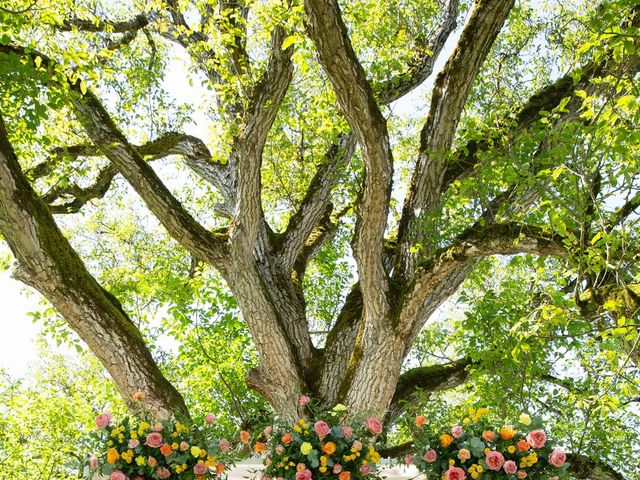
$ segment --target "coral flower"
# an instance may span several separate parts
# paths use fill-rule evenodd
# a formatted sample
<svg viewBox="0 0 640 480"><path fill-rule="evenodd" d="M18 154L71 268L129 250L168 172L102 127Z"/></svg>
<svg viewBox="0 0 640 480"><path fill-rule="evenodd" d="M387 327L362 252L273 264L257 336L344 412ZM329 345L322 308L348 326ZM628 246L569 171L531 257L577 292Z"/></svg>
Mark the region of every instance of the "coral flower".
<svg viewBox="0 0 640 480"><path fill-rule="evenodd" d="M437 454L435 450L431 449L427 451L424 453L423 458L426 462L430 463L434 462L437 458Z"/></svg>
<svg viewBox="0 0 640 480"><path fill-rule="evenodd" d="M450 467L447 471L444 476L445 480L464 480L466 479L466 475L463 469L456 467L450 466Z"/></svg>
<svg viewBox="0 0 640 480"><path fill-rule="evenodd" d="M111 423L112 419L111 415L107 413L102 413L96 417L95 422L97 429L101 429L105 428Z"/></svg>
<svg viewBox="0 0 640 480"><path fill-rule="evenodd" d="M142 391L138 391L132 395L132 397L134 401L138 401L142 400L145 396L145 393Z"/></svg>
<svg viewBox="0 0 640 480"><path fill-rule="evenodd" d="M171 455L173 451L171 447L171 445L165 443L161 446L160 451L165 457Z"/></svg>
<svg viewBox="0 0 640 480"><path fill-rule="evenodd" d="M482 438L487 441L492 441L494 440L496 435L495 434L493 431L489 430L486 430L482 432Z"/></svg>
<svg viewBox="0 0 640 480"><path fill-rule="evenodd" d="M339 480L350 480L351 473L348 471L341 471L339 475Z"/></svg>
<svg viewBox="0 0 640 480"><path fill-rule="evenodd" d="M423 415L418 415L415 420L415 425L418 427L422 427L426 422L426 417Z"/></svg>
<svg viewBox="0 0 640 480"><path fill-rule="evenodd" d="M518 450L522 452L527 451L529 450L531 446L530 445L525 439L520 439L517 444Z"/></svg>
<svg viewBox="0 0 640 480"><path fill-rule="evenodd" d="M262 442L256 442L256 444L254 446L255 451L258 453L264 453L266 450L266 444Z"/></svg>
<svg viewBox="0 0 640 480"><path fill-rule="evenodd" d="M249 433L248 432L243 430L243 431L240 432L240 438L242 442L246 444L249 443L250 437Z"/></svg>
<svg viewBox="0 0 640 480"><path fill-rule="evenodd" d="M529 443L535 448L543 448L547 440L547 437L545 432L541 430L537 429L532 431L528 434L526 438Z"/></svg>
<svg viewBox="0 0 640 480"><path fill-rule="evenodd" d="M293 440L293 436L289 431L282 436L281 440L284 445L286 445L290 444Z"/></svg>
<svg viewBox="0 0 640 480"><path fill-rule="evenodd" d="M376 435L381 433L382 431L382 425L380 421L376 418L374 417L369 417L366 421L365 425L367 429L371 434Z"/></svg>
<svg viewBox="0 0 640 480"><path fill-rule="evenodd" d="M443 447L448 447L453 441L453 437L450 435L445 433L440 436L440 442Z"/></svg>
<svg viewBox="0 0 640 480"><path fill-rule="evenodd" d="M314 429L316 433L320 440L321 440L330 433L331 430L329 426L326 422L322 421L317 421L314 425Z"/></svg>
<svg viewBox="0 0 640 480"><path fill-rule="evenodd" d="M496 471L500 470L505 462L504 456L500 452L494 451L490 451L486 454L485 461L489 469Z"/></svg>

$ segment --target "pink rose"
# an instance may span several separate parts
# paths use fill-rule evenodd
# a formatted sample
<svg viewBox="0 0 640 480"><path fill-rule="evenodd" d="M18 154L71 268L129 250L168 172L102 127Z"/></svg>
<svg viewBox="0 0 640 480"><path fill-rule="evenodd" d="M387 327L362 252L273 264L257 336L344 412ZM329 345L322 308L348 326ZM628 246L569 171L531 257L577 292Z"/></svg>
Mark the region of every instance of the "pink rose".
<svg viewBox="0 0 640 480"><path fill-rule="evenodd" d="M423 458L427 463L431 463L435 461L437 458L437 454L435 450L431 449L427 450L423 456Z"/></svg>
<svg viewBox="0 0 640 480"><path fill-rule="evenodd" d="M127 480L127 478L123 472L119 470L114 470L109 477L109 480Z"/></svg>
<svg viewBox="0 0 640 480"><path fill-rule="evenodd" d="M454 426L452 429L452 434L454 438L460 438L462 435L464 431L462 427L460 426Z"/></svg>
<svg viewBox="0 0 640 480"><path fill-rule="evenodd" d="M230 442L226 439L221 439L218 446L222 452L228 452L230 448Z"/></svg>
<svg viewBox="0 0 640 480"><path fill-rule="evenodd" d="M460 449L457 456L463 462L471 458L471 454L469 450L462 448L464 449Z"/></svg>
<svg viewBox="0 0 640 480"><path fill-rule="evenodd" d="M337 463L335 463L333 467L333 472L334 474L338 474L342 471L342 467L341 464Z"/></svg>
<svg viewBox="0 0 640 480"><path fill-rule="evenodd" d="M466 475L463 469L462 468L450 466L450 468L446 471L445 476L445 480L464 480L466 479Z"/></svg>
<svg viewBox="0 0 640 480"><path fill-rule="evenodd" d="M93 470L97 470L99 465L99 462L97 456L93 455L92 454L89 458L89 464L91 469Z"/></svg>
<svg viewBox="0 0 640 480"><path fill-rule="evenodd" d="M296 472L295 480L312 480L312 474L310 470L308 469L304 469L306 470Z"/></svg>
<svg viewBox="0 0 640 480"><path fill-rule="evenodd" d="M212 424L216 421L216 417L214 414L210 413L208 413L205 418L205 422L208 424Z"/></svg>
<svg viewBox="0 0 640 480"><path fill-rule="evenodd" d="M562 448L558 447L551 453L548 460L550 464L554 466L559 468L563 466L566 461L566 455Z"/></svg>
<svg viewBox="0 0 640 480"><path fill-rule="evenodd" d="M283 445L279 444L277 446L276 444L275 450L276 454L280 455L285 452L284 451L285 449Z"/></svg>
<svg viewBox="0 0 640 480"><path fill-rule="evenodd" d="M517 475L518 479L523 479L527 477L527 473L524 471L521 470L517 472Z"/></svg>
<svg viewBox="0 0 640 480"><path fill-rule="evenodd" d="M131 439L128 443L128 448L133 449L137 448L138 447L140 443L138 439Z"/></svg>
<svg viewBox="0 0 640 480"><path fill-rule="evenodd" d="M199 475L204 475L207 471L207 467L204 462L200 461L193 467L194 474Z"/></svg>
<svg viewBox="0 0 640 480"><path fill-rule="evenodd" d="M517 471L517 466L515 462L511 460L509 460L505 462L503 466L504 470L507 474L515 474Z"/></svg>
<svg viewBox="0 0 640 480"><path fill-rule="evenodd" d="M329 426L326 422L322 421L317 421L314 425L314 429L316 433L320 440L321 440L330 433L331 430Z"/></svg>
<svg viewBox="0 0 640 480"><path fill-rule="evenodd" d="M541 430L533 430L528 434L526 438L529 444L536 448L540 448L544 447L545 443L546 443L547 437L545 432Z"/></svg>
<svg viewBox="0 0 640 480"><path fill-rule="evenodd" d="M366 421L366 427L369 432L374 435L380 434L382 431L382 425L380 421L376 418L374 417L369 417Z"/></svg>
<svg viewBox="0 0 640 480"><path fill-rule="evenodd" d="M308 396L302 395L304 396L300 396L298 400L298 404L301 406L304 406L310 402L310 398Z"/></svg>
<svg viewBox="0 0 640 480"><path fill-rule="evenodd" d="M161 479L166 479L170 477L171 475L171 471L164 467L159 467L156 473L158 478Z"/></svg>
<svg viewBox="0 0 640 480"><path fill-rule="evenodd" d="M163 435L157 432L153 432L147 435L145 444L153 448L158 448L162 446L163 442Z"/></svg>
<svg viewBox="0 0 640 480"><path fill-rule="evenodd" d="M111 423L112 419L111 415L107 413L102 413L95 418L95 423L97 428L99 429L103 429L105 428Z"/></svg>
<svg viewBox="0 0 640 480"><path fill-rule="evenodd" d="M271 437L272 431L272 426L269 426L265 427L263 432L266 438L268 439Z"/></svg>
<svg viewBox="0 0 640 480"><path fill-rule="evenodd" d="M359 470L364 475L368 475L370 472L371 474L371 468L369 464L364 464L366 465L362 465Z"/></svg>
<svg viewBox="0 0 640 480"><path fill-rule="evenodd" d="M270 475L264 474L263 474L261 478L263 480L272 480L272 477Z"/></svg>
<svg viewBox="0 0 640 480"><path fill-rule="evenodd" d="M352 448L357 452L361 451L363 446L361 442L359 440L355 440L352 445Z"/></svg>
<svg viewBox="0 0 640 480"><path fill-rule="evenodd" d="M505 461L504 456L500 452L496 451L489 451L486 455L485 461L486 461L488 468L495 471L499 471L502 467Z"/></svg>
<svg viewBox="0 0 640 480"><path fill-rule="evenodd" d="M352 436L353 432L351 427L347 426L346 426L342 428L342 430L344 437L348 439L349 438Z"/></svg>
<svg viewBox="0 0 640 480"><path fill-rule="evenodd" d="M183 441L179 444L180 451L187 451L189 448L189 446L187 442Z"/></svg>
<svg viewBox="0 0 640 480"><path fill-rule="evenodd" d="M411 454L407 454L405 457L405 463L408 465L412 465L413 463L413 458Z"/></svg>

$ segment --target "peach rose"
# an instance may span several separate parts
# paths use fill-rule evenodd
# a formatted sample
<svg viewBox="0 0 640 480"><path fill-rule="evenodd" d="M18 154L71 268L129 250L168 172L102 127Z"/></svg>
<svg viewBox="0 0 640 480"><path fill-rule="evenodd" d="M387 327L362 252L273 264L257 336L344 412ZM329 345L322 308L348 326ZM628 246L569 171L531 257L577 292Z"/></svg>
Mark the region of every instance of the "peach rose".
<svg viewBox="0 0 640 480"><path fill-rule="evenodd" d="M102 413L95 418L95 423L97 428L99 429L103 429L105 428L111 423L112 419L111 415L107 413Z"/></svg>
<svg viewBox="0 0 640 480"><path fill-rule="evenodd" d="M352 445L352 448L357 452L361 451L363 446L361 442L359 440L355 440Z"/></svg>
<svg viewBox="0 0 640 480"><path fill-rule="evenodd" d="M168 479L171 475L171 471L164 467L159 467L156 473L158 478L161 479Z"/></svg>
<svg viewBox="0 0 640 480"><path fill-rule="evenodd" d="M220 440L219 445L218 445L220 450L224 453L228 452L230 448L230 443L226 438L225 440L224 438Z"/></svg>
<svg viewBox="0 0 640 480"><path fill-rule="evenodd" d="M138 447L140 443L138 439L130 439L128 443L128 448L130 449L134 449Z"/></svg>
<svg viewBox="0 0 640 480"><path fill-rule="evenodd" d="M521 470L517 472L517 475L518 479L523 479L527 477L527 473L524 471Z"/></svg>
<svg viewBox="0 0 640 480"><path fill-rule="evenodd" d="M426 422L426 417L423 415L418 415L415 420L415 425L419 427L422 427Z"/></svg>
<svg viewBox="0 0 640 480"><path fill-rule="evenodd" d="M463 462L471 458L471 454L469 450L462 448L464 449L460 449L457 455L458 458Z"/></svg>
<svg viewBox="0 0 640 480"><path fill-rule="evenodd" d="M531 446L530 445L525 439L520 439L517 444L518 450L522 452L527 451L529 450Z"/></svg>
<svg viewBox="0 0 640 480"><path fill-rule="evenodd" d="M495 451L490 451L486 454L485 461L489 469L496 471L499 471L502 467L505 461L504 457L501 452Z"/></svg>
<svg viewBox="0 0 640 480"><path fill-rule="evenodd" d="M132 397L134 401L138 401L142 400L145 396L145 393L142 391L138 391L132 395Z"/></svg>
<svg viewBox="0 0 640 480"><path fill-rule="evenodd" d="M492 441L494 440L496 435L495 434L493 431L489 430L486 430L482 432L482 438L487 441Z"/></svg>
<svg viewBox="0 0 640 480"><path fill-rule="evenodd" d="M275 450L276 454L280 455L285 452L284 451L285 449L283 445L279 444L277 446L276 444Z"/></svg>
<svg viewBox="0 0 640 480"><path fill-rule="evenodd" d="M333 472L334 474L338 474L342 471L342 467L341 464L337 463L335 463L333 467Z"/></svg>
<svg viewBox="0 0 640 480"><path fill-rule="evenodd" d="M463 469L456 467L450 466L450 468L446 471L445 476L445 480L464 480L466 479L466 475Z"/></svg>
<svg viewBox="0 0 640 480"><path fill-rule="evenodd" d="M535 448L543 448L547 440L547 435L543 430L534 430L529 433L526 438L529 444L531 444Z"/></svg>
<svg viewBox="0 0 640 480"><path fill-rule="evenodd" d="M157 459L154 459L156 458L150 456L147 460L148 465L153 468L156 466L157 466Z"/></svg>
<svg viewBox="0 0 640 480"><path fill-rule="evenodd" d="M288 432L284 434L281 439L283 444L286 445L290 444L293 440L293 437L291 433L289 432Z"/></svg>
<svg viewBox="0 0 640 480"><path fill-rule="evenodd" d="M194 473L197 475L204 475L207 471L207 467L204 462L201 459L193 468Z"/></svg>
<svg viewBox="0 0 640 480"><path fill-rule="evenodd" d="M163 442L163 435L157 432L153 432L148 435L147 435L145 444L153 448L158 448L162 446Z"/></svg>
<svg viewBox="0 0 640 480"><path fill-rule="evenodd" d="M427 450L423 456L423 458L426 462L430 463L434 462L437 458L437 454L435 450L431 449Z"/></svg>
<svg viewBox="0 0 640 480"><path fill-rule="evenodd" d="M187 442L183 441L182 441L179 446L180 450L184 452L185 451L189 450L189 444Z"/></svg>
<svg viewBox="0 0 640 480"><path fill-rule="evenodd" d="M314 425L314 429L317 435L321 440L331 432L331 430L329 426L326 422L322 421L317 421Z"/></svg>
<svg viewBox="0 0 640 480"><path fill-rule="evenodd" d="M509 460L504 463L503 468L506 473L511 475L516 473L517 471L517 466L515 462L511 460Z"/></svg>
<svg viewBox="0 0 640 480"><path fill-rule="evenodd" d="M456 439L461 437L464 431L462 427L458 425L452 428L452 434L455 439L456 437Z"/></svg>
<svg viewBox="0 0 640 480"><path fill-rule="evenodd" d="M249 443L250 437L249 433L248 432L243 430L243 431L240 432L240 438L242 442L246 444Z"/></svg>
<svg viewBox="0 0 640 480"><path fill-rule="evenodd" d="M566 461L566 455L562 448L558 447L551 453L548 460L550 464L554 466L559 468L563 466Z"/></svg>
<svg viewBox="0 0 640 480"><path fill-rule="evenodd" d="M366 421L366 427L369 432L374 435L380 434L382 431L382 425L380 421L376 418L374 417L369 417Z"/></svg>
<svg viewBox="0 0 640 480"><path fill-rule="evenodd" d="M165 443L160 447L160 451L165 457L171 455L173 451L172 450L171 445Z"/></svg>
<svg viewBox="0 0 640 480"><path fill-rule="evenodd" d="M371 474L371 467L368 465L370 464L365 464L361 466L359 470L363 475L368 475L370 472Z"/></svg>
<svg viewBox="0 0 640 480"><path fill-rule="evenodd" d="M126 478L127 478L123 472L119 470L114 470L109 477L109 480L126 480Z"/></svg>
<svg viewBox="0 0 640 480"><path fill-rule="evenodd" d="M306 470L296 472L295 480L312 480L312 472L308 469L304 469Z"/></svg>

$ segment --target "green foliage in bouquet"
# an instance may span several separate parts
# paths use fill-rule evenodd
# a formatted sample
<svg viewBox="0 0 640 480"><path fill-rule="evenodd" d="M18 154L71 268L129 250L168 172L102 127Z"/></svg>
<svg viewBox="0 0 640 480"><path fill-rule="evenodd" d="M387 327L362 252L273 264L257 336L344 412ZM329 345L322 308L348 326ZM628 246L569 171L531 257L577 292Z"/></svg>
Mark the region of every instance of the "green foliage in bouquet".
<svg viewBox="0 0 640 480"><path fill-rule="evenodd" d="M113 423L111 415L104 413L96 417L97 432L93 433L93 438L101 453L88 457L85 468L85 478L92 479L101 474L113 480L204 480L221 478L228 467L234 464L230 442L223 438L216 437L214 430L215 416L208 414L201 425L173 420L165 420L153 423L145 421L135 422L129 417L124 417L120 423Z"/></svg>
<svg viewBox="0 0 640 480"><path fill-rule="evenodd" d="M450 432L438 432L428 431L426 416L418 415L415 420L414 442L411 454L407 456L406 463L412 463L431 480L490 480L558 480L568 478L567 471L566 455L562 448L554 446L548 438L541 418L522 414L515 427L510 424L498 424L491 421L486 408L472 409L462 423L453 427Z"/></svg>
<svg viewBox="0 0 640 480"><path fill-rule="evenodd" d="M292 424L281 423L266 427L252 447L255 451L264 455L263 462L265 466L263 479L294 480L336 479L341 480L371 480L379 478L377 474L380 456L375 447L376 438L382 431L382 426L379 420L374 417L346 421L346 407L338 405L331 411L323 411L314 407L307 396L299 399L300 406L306 406L311 414L309 419L301 418Z"/></svg>

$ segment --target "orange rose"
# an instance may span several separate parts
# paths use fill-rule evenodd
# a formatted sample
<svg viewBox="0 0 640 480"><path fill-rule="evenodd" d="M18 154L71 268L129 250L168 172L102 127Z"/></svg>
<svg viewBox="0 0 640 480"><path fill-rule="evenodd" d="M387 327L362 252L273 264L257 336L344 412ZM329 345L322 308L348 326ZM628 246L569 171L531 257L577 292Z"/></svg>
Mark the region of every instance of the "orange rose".
<svg viewBox="0 0 640 480"><path fill-rule="evenodd" d="M339 480L350 480L350 472L348 471L342 471L339 475Z"/></svg>
<svg viewBox="0 0 640 480"><path fill-rule="evenodd" d="M173 451L171 445L164 443L160 449L160 451L165 457L171 455L172 451Z"/></svg>
<svg viewBox="0 0 640 480"><path fill-rule="evenodd" d="M243 443L249 443L250 436L248 432L243 430L243 431L240 432L240 438Z"/></svg>
<svg viewBox="0 0 640 480"><path fill-rule="evenodd" d="M448 447L453 441L453 437L450 435L445 433L440 436L441 445L444 447Z"/></svg>
<svg viewBox="0 0 640 480"><path fill-rule="evenodd" d="M224 472L225 466L225 464L223 463L218 463L216 466L216 472L219 476L220 475Z"/></svg>
<svg viewBox="0 0 640 480"><path fill-rule="evenodd" d="M525 439L521 439L517 444L518 450L522 452L527 451L530 449L530 445Z"/></svg>
<svg viewBox="0 0 640 480"><path fill-rule="evenodd" d="M115 448L109 448L107 452L107 463L111 464L115 464L119 458L120 456L118 452Z"/></svg>
<svg viewBox="0 0 640 480"><path fill-rule="evenodd" d="M291 433L288 432L284 434L281 439L283 444L287 445L291 443L293 441L293 437Z"/></svg>
<svg viewBox="0 0 640 480"><path fill-rule="evenodd" d="M255 451L258 453L264 453L266 450L266 444L262 442L257 442L254 446Z"/></svg>
<svg viewBox="0 0 640 480"><path fill-rule="evenodd" d="M516 433L516 430L510 427L502 427L499 432L501 438L505 441L512 440Z"/></svg>
<svg viewBox="0 0 640 480"><path fill-rule="evenodd" d="M147 462L149 466L153 467L157 466L157 460L153 457L148 457L148 458Z"/></svg>
<svg viewBox="0 0 640 480"><path fill-rule="evenodd" d="M415 420L415 425L419 427L422 427L426 422L426 417L423 415L418 415Z"/></svg>
<svg viewBox="0 0 640 480"><path fill-rule="evenodd" d="M482 438L487 441L493 441L495 438L495 434L493 431L489 430L486 430L482 432Z"/></svg>
<svg viewBox="0 0 640 480"><path fill-rule="evenodd" d="M322 451L328 455L332 455L336 450L336 444L332 442L327 442L326 444L322 445Z"/></svg>

